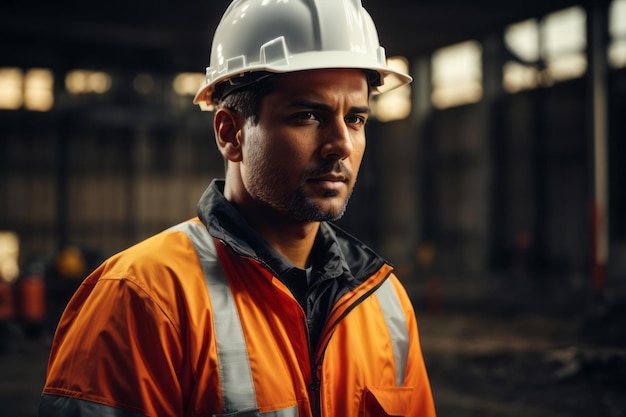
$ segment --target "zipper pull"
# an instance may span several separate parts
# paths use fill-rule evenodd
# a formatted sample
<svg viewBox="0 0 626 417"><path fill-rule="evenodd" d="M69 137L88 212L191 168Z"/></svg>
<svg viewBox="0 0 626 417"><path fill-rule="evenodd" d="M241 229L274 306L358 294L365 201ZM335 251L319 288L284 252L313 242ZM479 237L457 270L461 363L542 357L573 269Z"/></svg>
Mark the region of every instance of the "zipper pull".
<svg viewBox="0 0 626 417"><path fill-rule="evenodd" d="M312 383L309 386L309 401L311 409L312 415L314 417L321 417L321 405L320 380L314 374Z"/></svg>

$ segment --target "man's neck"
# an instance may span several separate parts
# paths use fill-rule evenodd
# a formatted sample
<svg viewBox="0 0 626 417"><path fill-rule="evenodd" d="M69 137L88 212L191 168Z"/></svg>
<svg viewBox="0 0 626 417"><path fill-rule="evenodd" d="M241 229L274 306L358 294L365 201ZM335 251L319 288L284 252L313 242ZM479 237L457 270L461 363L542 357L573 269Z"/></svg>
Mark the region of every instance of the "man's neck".
<svg viewBox="0 0 626 417"><path fill-rule="evenodd" d="M267 243L296 267L304 269L309 265L309 259L319 227L319 222L279 224L273 223L268 223L266 218L261 222L255 222L254 219L247 218L251 225L263 238Z"/></svg>
<svg viewBox="0 0 626 417"><path fill-rule="evenodd" d="M243 216L251 227L275 250L295 266L304 269L308 266L310 256L319 227L319 222L299 222L283 217L267 207L257 204L249 199L247 193L243 188L242 182L236 178L229 180L229 175L236 176L238 171L230 169L227 173L227 179L225 184L224 195L230 202Z"/></svg>

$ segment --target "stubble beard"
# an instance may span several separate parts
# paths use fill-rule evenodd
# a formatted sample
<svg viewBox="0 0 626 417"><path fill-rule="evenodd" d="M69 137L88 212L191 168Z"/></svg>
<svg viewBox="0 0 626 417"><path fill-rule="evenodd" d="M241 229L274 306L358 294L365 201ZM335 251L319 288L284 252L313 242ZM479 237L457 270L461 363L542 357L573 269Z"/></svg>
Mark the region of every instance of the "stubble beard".
<svg viewBox="0 0 626 417"><path fill-rule="evenodd" d="M339 220L344 214L349 200L353 190L352 175L339 161L328 161L315 168L302 173L300 183L290 195L276 193L282 183L293 174L286 172L282 172L266 164L268 159L262 152L257 151L250 154L250 165L258 167L255 175L250 177L247 186L249 192L260 203L281 216L296 222L306 223L310 222L333 221ZM332 207L325 209L308 196L305 190L307 179L333 172L342 172L346 179L346 184L352 184L345 199L339 208ZM330 191L321 198L336 199L339 193L335 191Z"/></svg>
<svg viewBox="0 0 626 417"><path fill-rule="evenodd" d="M348 202L352 193L351 189L342 205L337 210L329 209L325 211L308 197L304 191L303 187L299 187L294 193L287 210L289 217L296 221L305 222L338 221L345 213ZM337 193L330 193L325 197L335 197Z"/></svg>

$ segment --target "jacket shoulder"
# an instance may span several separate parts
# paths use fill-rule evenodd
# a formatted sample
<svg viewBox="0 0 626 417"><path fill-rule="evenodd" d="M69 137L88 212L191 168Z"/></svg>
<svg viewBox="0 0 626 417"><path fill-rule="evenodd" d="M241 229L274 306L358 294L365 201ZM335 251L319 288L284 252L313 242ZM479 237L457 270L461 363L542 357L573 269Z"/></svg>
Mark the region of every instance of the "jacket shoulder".
<svg viewBox="0 0 626 417"><path fill-rule="evenodd" d="M176 299L180 299L179 295L186 299L185 294L201 294L203 289L206 294L205 280L200 262L194 246L188 237L183 231L176 228L171 228L146 239L110 257L85 280L86 286L95 285L102 281L129 281L155 301L162 305L170 304ZM200 223L199 219L195 218L184 223Z"/></svg>

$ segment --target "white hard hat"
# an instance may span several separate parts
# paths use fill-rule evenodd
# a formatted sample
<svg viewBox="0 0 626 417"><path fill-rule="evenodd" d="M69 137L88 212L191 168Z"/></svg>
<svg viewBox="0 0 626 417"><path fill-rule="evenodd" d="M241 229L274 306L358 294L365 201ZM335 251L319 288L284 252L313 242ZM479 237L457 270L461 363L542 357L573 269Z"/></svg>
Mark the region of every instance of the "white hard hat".
<svg viewBox="0 0 626 417"><path fill-rule="evenodd" d="M234 0L223 15L214 35L209 66L206 70L206 79L194 98L194 104L200 104L204 110L212 110L217 101L224 96L222 89L232 90L258 80L264 74L331 68L354 68L372 71L370 82L374 93L384 92L411 82L410 76L387 67L384 48L379 45L378 35L372 19L359 0Z"/></svg>

